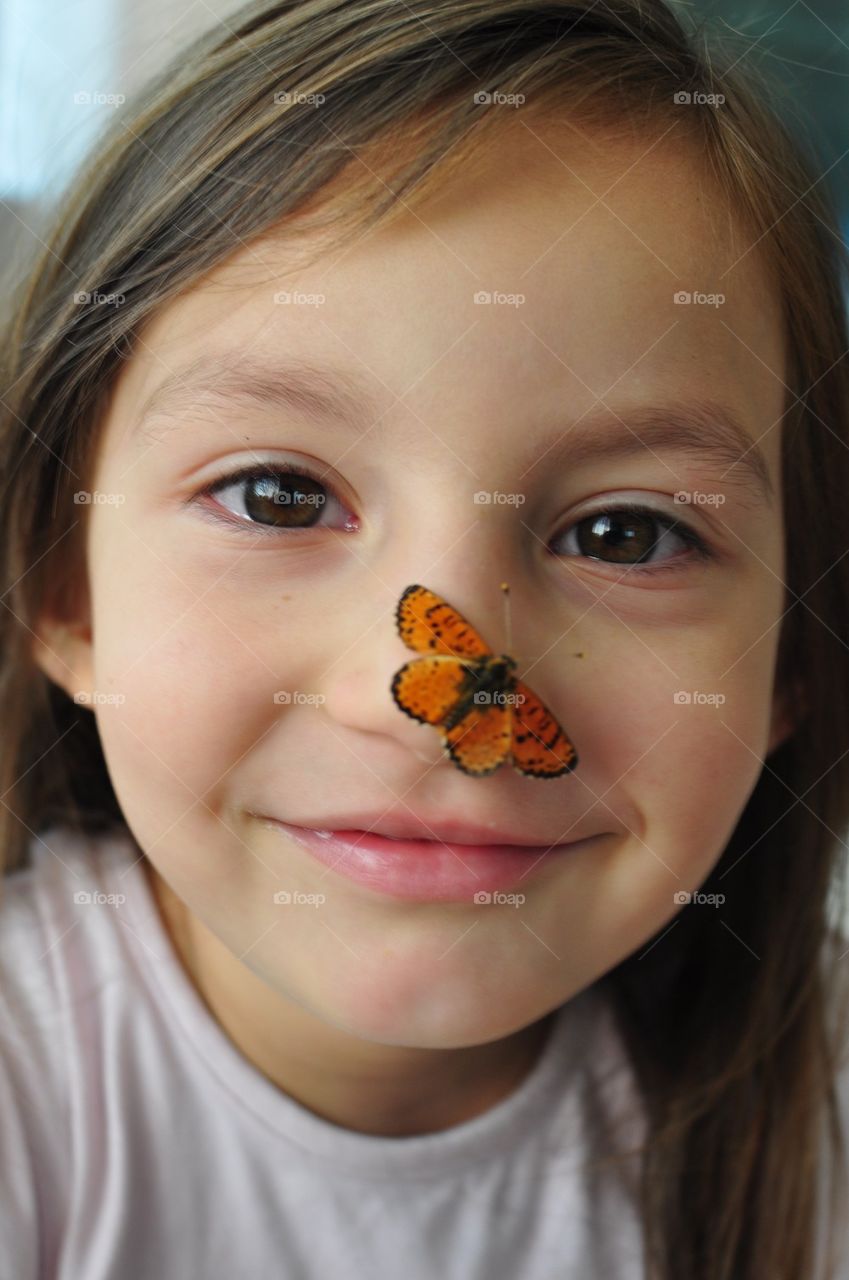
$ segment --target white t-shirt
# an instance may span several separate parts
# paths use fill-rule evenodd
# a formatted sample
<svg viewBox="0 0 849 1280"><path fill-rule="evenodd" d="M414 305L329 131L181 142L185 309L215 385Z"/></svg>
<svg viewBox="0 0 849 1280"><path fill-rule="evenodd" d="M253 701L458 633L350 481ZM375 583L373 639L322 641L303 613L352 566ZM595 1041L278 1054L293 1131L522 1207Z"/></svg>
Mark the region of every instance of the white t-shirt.
<svg viewBox="0 0 849 1280"><path fill-rule="evenodd" d="M325 1121L277 1088L249 1063L212 1017L182 966L162 923L130 833L87 838L55 826L31 842L32 864L5 877L0 929L0 1280L232 1280L237 1275L288 1280L632 1280L643 1276L640 1236L624 1173L592 1169L602 1132L618 1143L639 1143L643 1127L631 1077L608 1009L592 986L561 1008L534 1069L509 1096L471 1120L430 1135L391 1138L362 1134Z"/></svg>

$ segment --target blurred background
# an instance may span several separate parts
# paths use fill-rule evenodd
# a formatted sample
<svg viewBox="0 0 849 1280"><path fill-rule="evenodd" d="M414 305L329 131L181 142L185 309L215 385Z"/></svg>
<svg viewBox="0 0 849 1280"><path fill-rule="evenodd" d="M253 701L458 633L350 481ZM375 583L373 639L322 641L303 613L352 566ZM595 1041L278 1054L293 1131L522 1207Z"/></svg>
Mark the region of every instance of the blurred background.
<svg viewBox="0 0 849 1280"><path fill-rule="evenodd" d="M122 110L122 98L129 102L147 80L182 47L207 28L228 21L244 0L63 0L0 0L0 275L6 288L12 283L69 180L93 145L111 113Z"/></svg>

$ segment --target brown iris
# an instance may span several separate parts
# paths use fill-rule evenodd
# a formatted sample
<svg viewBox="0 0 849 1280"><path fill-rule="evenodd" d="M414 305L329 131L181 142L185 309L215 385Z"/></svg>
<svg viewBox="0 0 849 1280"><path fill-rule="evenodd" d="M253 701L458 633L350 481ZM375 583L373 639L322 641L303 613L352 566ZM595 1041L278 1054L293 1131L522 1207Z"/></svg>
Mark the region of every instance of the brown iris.
<svg viewBox="0 0 849 1280"><path fill-rule="evenodd" d="M647 558L659 541L657 533L658 519L647 514L624 512L616 514L601 513L587 518L578 525L576 535L581 554L597 558L611 558L622 563L636 563Z"/></svg>
<svg viewBox="0 0 849 1280"><path fill-rule="evenodd" d="M245 476L241 481L245 513L250 519L265 525L274 525L285 528L306 527L316 522L327 496L323 486L309 476L278 472L269 472Z"/></svg>

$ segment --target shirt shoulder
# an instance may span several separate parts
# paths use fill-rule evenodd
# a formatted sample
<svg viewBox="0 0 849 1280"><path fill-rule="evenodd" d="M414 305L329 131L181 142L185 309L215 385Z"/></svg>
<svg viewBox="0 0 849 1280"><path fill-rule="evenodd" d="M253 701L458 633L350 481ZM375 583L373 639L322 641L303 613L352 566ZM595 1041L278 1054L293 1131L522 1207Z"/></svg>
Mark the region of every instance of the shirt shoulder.
<svg viewBox="0 0 849 1280"><path fill-rule="evenodd" d="M3 1135L0 1162L0 1237L5 1257L14 1256L14 1275L21 1280L51 1272L50 1250L60 1237L68 1190L67 1178L74 1120L71 1102L76 1063L70 1036L69 991L82 999L110 977L109 925L104 917L92 934L87 928L74 938L79 921L79 896L97 894L99 852L96 840L56 825L31 838L26 864L0 878L0 1131Z"/></svg>
<svg viewBox="0 0 849 1280"><path fill-rule="evenodd" d="M104 913L92 913L71 944L71 935L79 928L81 905L107 899L102 892L104 857L117 855L107 851L101 838L87 836L65 827L52 827L31 839L27 863L0 878L0 1013L6 1057L26 1037L33 1052L48 1051L52 1061L57 1025L64 1016L63 996L69 989L66 961L72 956L76 962L85 961L84 971L75 971L76 982L101 981L109 972L109 938L115 935L114 925ZM88 947L81 946L85 938L91 942Z"/></svg>

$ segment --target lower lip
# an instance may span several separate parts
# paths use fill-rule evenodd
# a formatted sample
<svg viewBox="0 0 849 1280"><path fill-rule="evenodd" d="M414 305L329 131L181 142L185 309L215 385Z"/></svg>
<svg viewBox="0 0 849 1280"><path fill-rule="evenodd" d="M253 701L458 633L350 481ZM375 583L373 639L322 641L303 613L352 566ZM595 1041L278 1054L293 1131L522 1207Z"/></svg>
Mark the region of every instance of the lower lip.
<svg viewBox="0 0 849 1280"><path fill-rule="evenodd" d="M354 830L335 831L322 835L311 829L293 826L271 819L265 819L268 825L282 832L301 845L321 863L335 872L380 894L410 901L440 901L475 902L475 894L493 894L519 889L531 877L558 862L568 853L580 849L596 837L547 848L538 846L445 844L423 840L394 840L372 833Z"/></svg>

